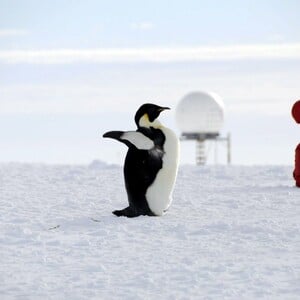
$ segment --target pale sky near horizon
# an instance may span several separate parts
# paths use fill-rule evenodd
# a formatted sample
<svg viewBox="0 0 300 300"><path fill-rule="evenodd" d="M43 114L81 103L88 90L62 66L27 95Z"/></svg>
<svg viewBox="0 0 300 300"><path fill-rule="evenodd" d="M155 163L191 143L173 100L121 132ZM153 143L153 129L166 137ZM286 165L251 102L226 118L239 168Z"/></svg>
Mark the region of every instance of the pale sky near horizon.
<svg viewBox="0 0 300 300"><path fill-rule="evenodd" d="M114 129L134 129L133 117L138 106L147 101L169 106L173 109L162 116L163 121L180 134L174 120L176 106L181 98L191 91L200 90L216 92L224 99L226 116L222 135L232 132L233 164L293 164L294 149L300 141L300 127L294 123L290 115L291 106L300 96L299 74L300 66L300 1L183 1L44 1L0 1L0 162L88 163L95 159L121 164L126 151L125 146L100 138L103 132ZM194 144L182 143L182 163L194 163ZM219 162L224 162L225 149L219 146ZM210 152L210 162L214 158Z"/></svg>

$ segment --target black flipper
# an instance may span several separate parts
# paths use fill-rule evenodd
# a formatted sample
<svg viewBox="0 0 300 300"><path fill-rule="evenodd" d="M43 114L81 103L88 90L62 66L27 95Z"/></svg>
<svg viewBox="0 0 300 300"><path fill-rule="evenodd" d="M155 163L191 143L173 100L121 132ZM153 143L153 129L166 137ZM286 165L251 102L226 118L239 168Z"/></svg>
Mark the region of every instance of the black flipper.
<svg viewBox="0 0 300 300"><path fill-rule="evenodd" d="M118 139L116 140L120 139L120 136L125 132L121 131L111 131L107 132L104 134L103 135L104 138L109 138Z"/></svg>
<svg viewBox="0 0 300 300"><path fill-rule="evenodd" d="M108 131L110 132L106 132L103 136L105 138L111 138L119 141L123 143L129 147L133 147L138 149L141 150L148 150L153 149L155 145L154 141L142 132L140 131L125 131L127 132L119 131Z"/></svg>
<svg viewBox="0 0 300 300"><path fill-rule="evenodd" d="M105 138L109 138L114 139L118 141L123 143L129 147L133 145L128 141L124 139L121 139L121 136L126 132L122 131L110 131L103 134L104 139Z"/></svg>

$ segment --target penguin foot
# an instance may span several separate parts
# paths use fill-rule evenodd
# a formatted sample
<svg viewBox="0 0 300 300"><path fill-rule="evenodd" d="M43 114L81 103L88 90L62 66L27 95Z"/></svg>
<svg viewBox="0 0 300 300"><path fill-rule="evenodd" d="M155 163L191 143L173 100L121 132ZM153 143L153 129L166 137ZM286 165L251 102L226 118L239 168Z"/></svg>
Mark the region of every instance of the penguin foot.
<svg viewBox="0 0 300 300"><path fill-rule="evenodd" d="M116 210L112 212L115 215L119 217L122 216L128 217L130 218L139 216L141 214L139 214L129 207L126 208L121 210Z"/></svg>

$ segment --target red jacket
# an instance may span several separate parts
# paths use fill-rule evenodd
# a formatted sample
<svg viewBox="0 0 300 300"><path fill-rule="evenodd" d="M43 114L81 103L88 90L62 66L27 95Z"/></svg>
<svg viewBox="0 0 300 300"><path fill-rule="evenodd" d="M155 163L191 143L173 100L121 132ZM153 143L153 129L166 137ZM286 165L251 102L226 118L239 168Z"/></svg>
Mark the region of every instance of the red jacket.
<svg viewBox="0 0 300 300"><path fill-rule="evenodd" d="M291 113L293 117L296 122L296 123L300 123L300 100L299 100L295 102L292 108Z"/></svg>
<svg viewBox="0 0 300 300"><path fill-rule="evenodd" d="M299 143L297 147L295 150L295 168L293 174L294 178L296 182L296 186L299 187L300 187L300 145ZM294 119L299 125L300 121L300 100L299 100L294 103L294 104L291 112Z"/></svg>
<svg viewBox="0 0 300 300"><path fill-rule="evenodd" d="M294 178L296 182L296 186L299 187L300 187L300 144L298 144L297 148L295 150L295 168L293 174Z"/></svg>

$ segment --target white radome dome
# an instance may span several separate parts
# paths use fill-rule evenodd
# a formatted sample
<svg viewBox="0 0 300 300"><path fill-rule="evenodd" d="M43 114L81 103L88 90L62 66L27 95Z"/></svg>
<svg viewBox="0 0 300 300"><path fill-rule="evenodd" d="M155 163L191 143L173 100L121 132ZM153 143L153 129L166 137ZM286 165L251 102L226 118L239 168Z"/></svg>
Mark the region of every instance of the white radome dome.
<svg viewBox="0 0 300 300"><path fill-rule="evenodd" d="M176 109L176 120L178 127L182 133L191 134L199 133L210 134L218 134L223 126L224 120L224 104L222 99L218 95L214 93L202 92L193 92L186 95L179 103Z"/></svg>

